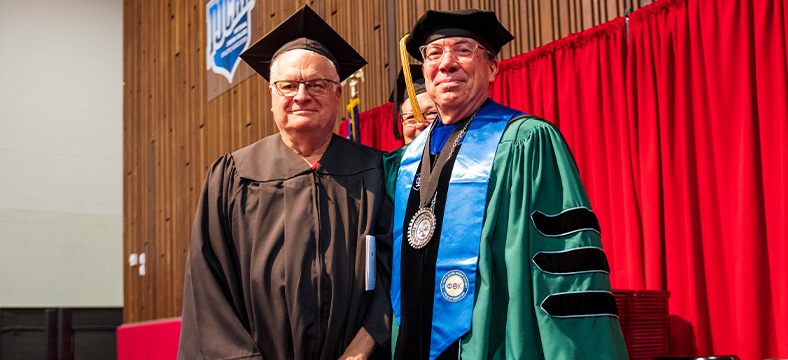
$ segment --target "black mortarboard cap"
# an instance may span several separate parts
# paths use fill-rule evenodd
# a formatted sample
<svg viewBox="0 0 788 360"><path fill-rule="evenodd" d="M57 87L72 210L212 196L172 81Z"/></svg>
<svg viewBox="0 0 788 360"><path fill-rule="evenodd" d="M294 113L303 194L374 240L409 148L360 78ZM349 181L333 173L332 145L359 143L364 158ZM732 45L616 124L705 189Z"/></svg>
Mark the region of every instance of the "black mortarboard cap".
<svg viewBox="0 0 788 360"><path fill-rule="evenodd" d="M416 22L406 41L406 48L409 54L416 59L423 59L418 47L439 39L447 37L466 37L473 38L494 54L498 53L503 45L515 38L499 21L494 12L475 9L467 9L465 10L441 11L429 10Z"/></svg>
<svg viewBox="0 0 788 360"><path fill-rule="evenodd" d="M408 93L407 93L405 77L403 69L401 69L396 78L397 86L391 94L388 101L395 103L395 106L399 106L402 102L408 98ZM410 73L412 77L415 93L417 95L427 92L421 64L410 64Z"/></svg>
<svg viewBox="0 0 788 360"><path fill-rule="evenodd" d="M397 86L392 92L388 101L393 103L393 130L395 139L400 139L399 123L398 118L399 105L408 98L404 69L401 69L396 78ZM409 64L411 77L412 77L414 90L416 95L427 92L423 73L422 66L418 64Z"/></svg>
<svg viewBox="0 0 788 360"><path fill-rule="evenodd" d="M302 49L315 52L326 57L334 63L337 69L340 80L344 80L366 64L366 60L320 17L307 4L247 49L239 56L264 78L270 82L270 63L281 54L289 50Z"/></svg>

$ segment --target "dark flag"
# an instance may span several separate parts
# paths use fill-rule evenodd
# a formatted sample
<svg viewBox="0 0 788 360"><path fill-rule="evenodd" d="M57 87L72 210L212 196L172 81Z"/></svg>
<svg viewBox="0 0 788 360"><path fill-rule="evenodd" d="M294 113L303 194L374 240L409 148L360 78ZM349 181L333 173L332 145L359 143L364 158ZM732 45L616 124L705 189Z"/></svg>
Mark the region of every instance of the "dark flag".
<svg viewBox="0 0 788 360"><path fill-rule="evenodd" d="M347 137L357 143L361 142L359 122L359 111L358 107L359 103L359 99L354 97L346 107L348 111L348 126Z"/></svg>

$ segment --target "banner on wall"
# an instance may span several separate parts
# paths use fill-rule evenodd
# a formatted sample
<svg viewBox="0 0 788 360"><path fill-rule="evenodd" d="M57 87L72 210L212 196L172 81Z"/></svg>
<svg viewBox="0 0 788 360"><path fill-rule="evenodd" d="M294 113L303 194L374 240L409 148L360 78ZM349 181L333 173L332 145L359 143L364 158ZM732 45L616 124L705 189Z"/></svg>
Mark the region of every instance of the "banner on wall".
<svg viewBox="0 0 788 360"><path fill-rule="evenodd" d="M227 79L228 83L232 83L234 75L241 61L239 54L249 47L251 40L251 11L255 5L255 0L210 0L206 6L207 38L207 68L215 73L223 76Z"/></svg>

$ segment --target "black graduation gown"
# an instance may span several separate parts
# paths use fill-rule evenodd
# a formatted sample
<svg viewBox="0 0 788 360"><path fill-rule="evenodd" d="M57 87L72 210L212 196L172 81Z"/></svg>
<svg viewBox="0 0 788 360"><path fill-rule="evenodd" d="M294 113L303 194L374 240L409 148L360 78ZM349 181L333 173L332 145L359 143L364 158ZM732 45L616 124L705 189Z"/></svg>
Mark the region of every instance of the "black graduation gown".
<svg viewBox="0 0 788 360"><path fill-rule="evenodd" d="M384 193L380 152L335 135L315 170L286 146L278 133L217 160L209 171L197 209L186 268L182 325L178 359L334 359L341 355L362 325L382 345L390 338L390 314L391 230L392 204ZM377 235L376 287L374 291L365 291L365 235ZM376 354L386 354L388 349L380 345Z"/></svg>

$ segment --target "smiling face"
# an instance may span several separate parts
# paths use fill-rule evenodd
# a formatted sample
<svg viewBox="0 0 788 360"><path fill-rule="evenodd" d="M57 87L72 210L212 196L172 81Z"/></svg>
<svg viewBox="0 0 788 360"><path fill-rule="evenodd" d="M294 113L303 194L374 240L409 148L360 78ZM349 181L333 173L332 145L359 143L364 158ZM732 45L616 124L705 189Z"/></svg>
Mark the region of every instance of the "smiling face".
<svg viewBox="0 0 788 360"><path fill-rule="evenodd" d="M272 97L272 110L275 122L281 132L290 137L294 137L300 134L314 136L316 131L319 135L328 136L332 133L338 110L341 93L341 87L337 84L330 84L335 88L324 95L313 96L308 94L304 85L300 83L296 96L286 97L279 94L274 84L275 82L287 80L296 81L304 81L320 79L327 79L338 83L339 79L335 67L327 58L312 51L298 49L289 51L277 57L271 67L271 83L268 87Z"/></svg>
<svg viewBox="0 0 788 360"><path fill-rule="evenodd" d="M483 48L479 47L471 60L459 62L451 52L446 53L438 62L424 62L423 69L427 92L440 111L441 119L444 123L450 124L470 115L474 111L487 99L489 92L489 85L494 79L498 68L496 59L489 60L485 57ZM449 47L461 43L480 44L475 40L464 37L446 37L434 41L429 44Z"/></svg>

